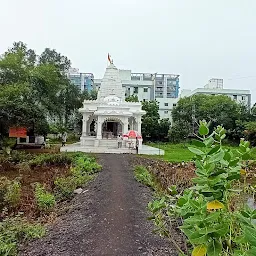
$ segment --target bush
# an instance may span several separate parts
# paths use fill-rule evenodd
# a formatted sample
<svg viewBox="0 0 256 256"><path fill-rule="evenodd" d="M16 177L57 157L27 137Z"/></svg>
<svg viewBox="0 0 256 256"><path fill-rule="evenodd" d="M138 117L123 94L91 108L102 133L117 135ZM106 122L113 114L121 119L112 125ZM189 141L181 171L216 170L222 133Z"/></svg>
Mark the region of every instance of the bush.
<svg viewBox="0 0 256 256"><path fill-rule="evenodd" d="M10 158L11 156L11 162L17 163L26 162L32 159L34 157L30 154L26 153L22 151L13 150L11 153Z"/></svg>
<svg viewBox="0 0 256 256"><path fill-rule="evenodd" d="M38 155L33 159L29 162L31 166L52 165L60 165L71 164L72 160L72 158L70 155L63 153L59 153L61 154L42 154Z"/></svg>
<svg viewBox="0 0 256 256"><path fill-rule="evenodd" d="M54 182L54 183L56 187L57 192L61 197L68 198L72 197L74 191L77 187L77 182L76 177L73 176L69 176L65 178L63 177L57 178Z"/></svg>
<svg viewBox="0 0 256 256"><path fill-rule="evenodd" d="M0 177L0 210L1 210L6 206L10 205L11 207L15 207L19 204L21 195L21 186L19 181L17 180L10 181L5 177Z"/></svg>
<svg viewBox="0 0 256 256"><path fill-rule="evenodd" d="M73 169L72 167L70 171L72 175L75 179L76 183L77 186L81 186L86 184L87 182L93 178L93 176L83 172L80 168L74 167Z"/></svg>
<svg viewBox="0 0 256 256"><path fill-rule="evenodd" d="M150 173L148 171L145 167L141 166L136 166L134 172L135 177L137 181L150 187L154 188L155 184L154 185L153 175Z"/></svg>
<svg viewBox="0 0 256 256"><path fill-rule="evenodd" d="M19 204L21 196L21 185L19 181L15 180L11 182L10 181L6 188L6 191L4 197L4 201L10 205L10 206L15 207Z"/></svg>
<svg viewBox="0 0 256 256"><path fill-rule="evenodd" d="M95 160L96 159L86 157L84 156L80 156L82 157L77 157L74 164L76 167L76 168L80 169L82 175L85 174L93 174L98 172L102 167L102 166L98 164Z"/></svg>
<svg viewBox="0 0 256 256"><path fill-rule="evenodd" d="M174 124L170 129L168 133L168 137L170 142L177 143L179 143L185 140L188 136L191 130L190 124L188 122L182 121L177 121L179 122L175 122Z"/></svg>
<svg viewBox="0 0 256 256"><path fill-rule="evenodd" d="M43 185L39 183L36 183L35 190L35 197L38 209L43 212L47 213L53 209L56 203L54 195L46 191Z"/></svg>
<svg viewBox="0 0 256 256"><path fill-rule="evenodd" d="M12 218L8 218L1 222L0 223L0 255L16 255L17 253L17 245L19 241L26 240L35 238L39 238L45 235L45 228L39 224L35 224L35 225L29 223L24 219L19 216Z"/></svg>

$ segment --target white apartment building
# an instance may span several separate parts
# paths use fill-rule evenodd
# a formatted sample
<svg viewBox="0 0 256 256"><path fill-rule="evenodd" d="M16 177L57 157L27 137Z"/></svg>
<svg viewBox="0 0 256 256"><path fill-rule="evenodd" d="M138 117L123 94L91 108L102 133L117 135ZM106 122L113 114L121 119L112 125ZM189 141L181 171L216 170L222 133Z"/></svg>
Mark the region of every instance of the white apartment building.
<svg viewBox="0 0 256 256"><path fill-rule="evenodd" d="M237 102L246 105L249 109L251 106L251 95L250 90L232 89L224 89L223 86L223 79L219 79L213 78L208 81L208 83L203 87L205 88L198 88L194 90L182 90L180 95L181 99L183 97L190 97L194 95L202 94L213 95L224 95L228 96L232 99Z"/></svg>

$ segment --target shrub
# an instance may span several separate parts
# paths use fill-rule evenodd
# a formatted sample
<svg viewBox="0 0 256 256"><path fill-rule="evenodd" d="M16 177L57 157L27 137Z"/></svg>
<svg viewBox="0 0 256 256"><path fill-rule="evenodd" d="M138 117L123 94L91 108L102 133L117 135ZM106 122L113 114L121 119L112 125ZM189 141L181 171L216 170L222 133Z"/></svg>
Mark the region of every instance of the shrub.
<svg viewBox="0 0 256 256"><path fill-rule="evenodd" d="M72 176L69 176L65 178L63 177L57 178L54 182L54 183L56 187L57 192L60 196L65 198L69 198L73 195L73 191L77 188L77 182L76 178Z"/></svg>
<svg viewBox="0 0 256 256"><path fill-rule="evenodd" d="M46 213L52 210L54 207L56 203L54 195L46 191L43 185L39 183L36 183L35 190L35 197L38 209L41 211L46 212Z"/></svg>
<svg viewBox="0 0 256 256"><path fill-rule="evenodd" d="M21 186L19 181L17 180L10 181L5 177L0 177L0 210L1 210L6 206L16 207L19 204L21 195Z"/></svg>
<svg viewBox="0 0 256 256"><path fill-rule="evenodd" d="M231 150L223 147L222 143L226 136L226 130L221 126L217 126L210 135L208 124L204 121L200 121L198 140L191 141L194 146L188 148L191 152L195 154L196 176L193 180L195 186L191 187L180 194L176 192L164 196L160 199L149 204L149 208L153 214L152 218L157 228L157 232L168 237L180 252L182 256L184 254L172 235L170 226L175 222L174 219L182 220L182 226L179 227L187 237L193 255L218 255L222 256L241 255L256 255L256 245L255 241L256 233L256 210L239 204L235 206L232 203L232 197L236 197L237 200L244 196L240 181L241 175L246 175L246 160L250 159L251 152L248 141L241 140L238 149ZM190 254L188 250L185 255Z"/></svg>
<svg viewBox="0 0 256 256"><path fill-rule="evenodd" d="M8 218L0 222L0 255L16 255L17 253L17 245L19 241L26 240L35 238L39 238L45 235L45 228L39 224L35 224L35 225L29 223L24 219L19 216L17 216L13 218Z"/></svg>
<svg viewBox="0 0 256 256"><path fill-rule="evenodd" d="M150 187L154 188L154 182L152 174L148 172L148 171L145 167L141 166L136 166L134 172L135 177L137 181L142 183Z"/></svg>
<svg viewBox="0 0 256 256"><path fill-rule="evenodd" d="M77 157L74 164L76 167L77 168L81 170L81 174L92 174L97 173L102 167L94 160L96 159L86 157L84 156L79 156L81 157Z"/></svg>
<svg viewBox="0 0 256 256"><path fill-rule="evenodd" d="M5 177L0 177L0 211L2 210L6 203L4 199L7 187L10 181Z"/></svg>
<svg viewBox="0 0 256 256"><path fill-rule="evenodd" d="M30 154L26 153L22 151L13 150L11 153L10 157L11 162L17 163L26 162L32 159L34 157Z"/></svg>
<svg viewBox="0 0 256 256"><path fill-rule="evenodd" d="M176 121L172 127L170 127L168 134L169 141L173 143L179 143L185 140L188 136L191 130L190 124L188 122L184 121Z"/></svg>
<svg viewBox="0 0 256 256"><path fill-rule="evenodd" d="M86 184L87 182L93 178L93 175L89 175L89 174L83 172L80 168L74 167L70 169L70 171L72 175L75 179L77 186L82 186Z"/></svg>
<svg viewBox="0 0 256 256"><path fill-rule="evenodd" d="M50 165L60 165L71 164L72 160L72 157L69 155L65 153L62 153L58 154L42 154L38 155L33 159L30 161L30 165L33 166Z"/></svg>
<svg viewBox="0 0 256 256"><path fill-rule="evenodd" d="M11 182L10 181L6 188L6 191L4 197L4 201L10 205L10 206L15 207L19 204L21 196L21 185L19 181L15 180Z"/></svg>

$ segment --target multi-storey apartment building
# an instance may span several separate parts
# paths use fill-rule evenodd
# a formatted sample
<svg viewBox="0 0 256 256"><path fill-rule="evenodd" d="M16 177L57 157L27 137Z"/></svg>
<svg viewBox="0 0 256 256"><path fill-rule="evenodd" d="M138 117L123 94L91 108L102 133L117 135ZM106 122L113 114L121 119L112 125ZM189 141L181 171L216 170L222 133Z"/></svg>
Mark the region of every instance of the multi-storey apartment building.
<svg viewBox="0 0 256 256"><path fill-rule="evenodd" d="M198 88L194 90L182 90L181 93L180 97L190 97L194 95L200 94L217 95L224 95L228 96L235 101L245 105L249 108L251 107L251 95L250 90L232 89L224 89L223 86L223 79L219 79L213 78L208 81L208 83L203 87L205 88Z"/></svg>

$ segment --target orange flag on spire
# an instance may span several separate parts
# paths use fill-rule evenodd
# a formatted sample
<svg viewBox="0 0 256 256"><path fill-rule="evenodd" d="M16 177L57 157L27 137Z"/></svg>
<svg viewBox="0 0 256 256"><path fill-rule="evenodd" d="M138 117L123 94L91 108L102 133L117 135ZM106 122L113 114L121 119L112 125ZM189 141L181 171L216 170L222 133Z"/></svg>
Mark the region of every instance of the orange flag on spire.
<svg viewBox="0 0 256 256"><path fill-rule="evenodd" d="M108 60L111 64L111 58L109 57L111 57L109 53L108 54Z"/></svg>

